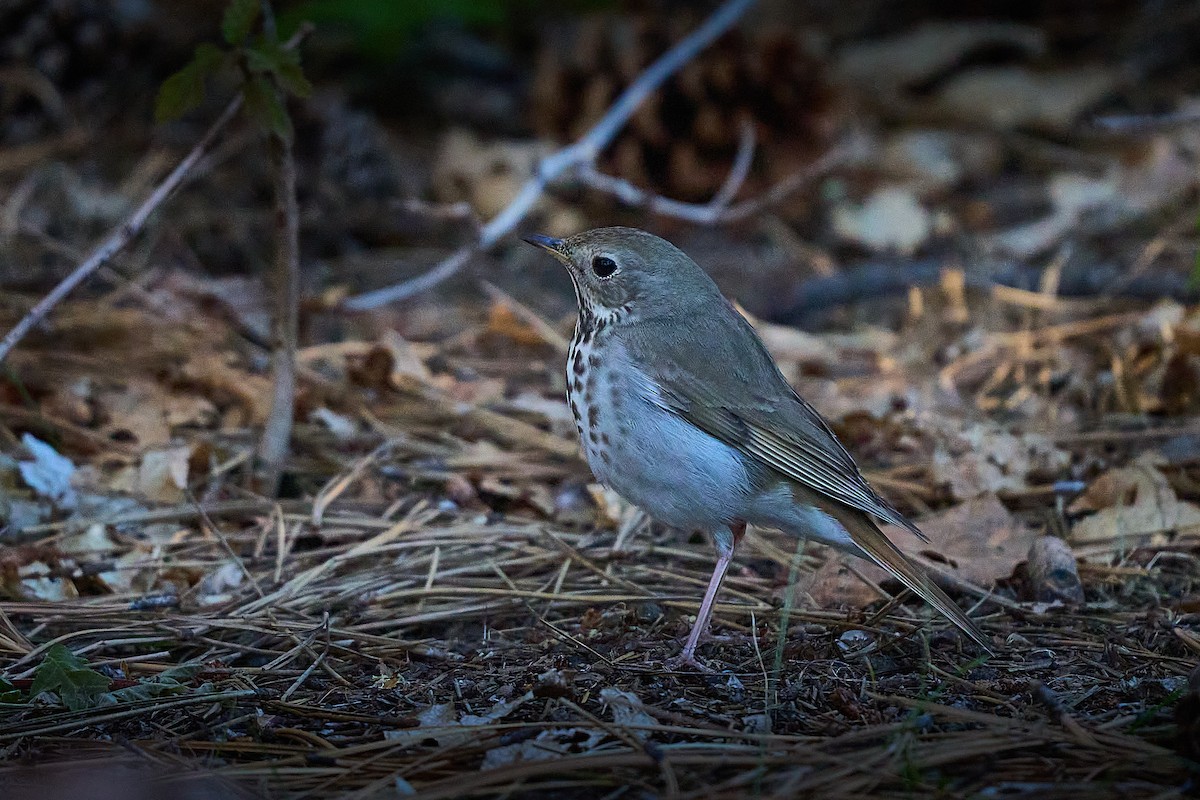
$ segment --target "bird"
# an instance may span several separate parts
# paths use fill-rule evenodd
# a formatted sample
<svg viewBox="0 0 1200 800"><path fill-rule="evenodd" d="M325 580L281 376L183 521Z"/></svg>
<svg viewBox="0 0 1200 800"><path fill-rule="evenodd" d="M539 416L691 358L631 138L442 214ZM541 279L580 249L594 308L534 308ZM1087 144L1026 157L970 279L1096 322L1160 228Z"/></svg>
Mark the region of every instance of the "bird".
<svg viewBox="0 0 1200 800"><path fill-rule="evenodd" d="M923 533L869 485L850 454L817 411L788 383L755 330L692 258L666 240L634 227L599 227L561 239L535 233L523 240L550 253L568 269L579 312L567 360L567 398L587 463L598 480L660 522L677 529L708 533L715 547L717 560L690 634L673 665L706 670L695 652L709 628L715 599L747 524L813 540L875 563L940 612L983 649L991 653L990 639L934 582L881 531L880 522L896 525L928 542Z"/></svg>

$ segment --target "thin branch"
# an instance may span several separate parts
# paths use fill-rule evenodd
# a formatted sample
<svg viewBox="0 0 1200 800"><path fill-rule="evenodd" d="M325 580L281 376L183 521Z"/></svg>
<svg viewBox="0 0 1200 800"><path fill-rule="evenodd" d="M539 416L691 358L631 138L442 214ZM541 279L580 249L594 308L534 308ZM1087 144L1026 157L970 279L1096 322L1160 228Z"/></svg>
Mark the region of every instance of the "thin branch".
<svg viewBox="0 0 1200 800"><path fill-rule="evenodd" d="M297 179L295 158L291 139L271 133L268 144L275 180L275 257L271 275L272 293L277 301L272 328L272 367L273 389L272 404L263 432L258 453L262 468L262 484L260 490L273 497L276 493L289 448L293 424L300 294L299 237L299 209L296 191Z"/></svg>
<svg viewBox="0 0 1200 800"><path fill-rule="evenodd" d="M670 76L735 24L756 0L727 0L698 28L659 58L625 89L605 114L580 140L548 157L540 163L537 173L525 183L507 207L481 228L478 240L461 248L428 272L416 278L348 299L344 305L350 310L367 310L412 297L433 287L455 274L475 256L507 235L526 217L550 183L571 170L594 162L620 131L637 108Z"/></svg>
<svg viewBox="0 0 1200 800"><path fill-rule="evenodd" d="M739 143L731 169L722 185L710 200L711 205L724 207L730 204L741 188L748 176L752 165L756 144L756 137L754 123L748 119L743 119L740 130Z"/></svg>
<svg viewBox="0 0 1200 800"><path fill-rule="evenodd" d="M4 361L16 344L44 319L51 309L63 300L79 285L131 242L141 231L149 218L182 184L197 164L209 151L222 131L236 115L243 103L243 96L240 92L229 103L221 114L192 149L131 215L91 252L87 259L30 310L0 341L0 364ZM298 46L311 31L311 27L305 25L283 45L285 49L292 49Z"/></svg>
<svg viewBox="0 0 1200 800"><path fill-rule="evenodd" d="M224 127L235 117L243 102L241 93L234 98L188 154L151 193L142 204L89 255L79 266L40 301L8 332L0 343L0 362L4 361L15 345L45 318L47 314L79 285L130 243L141 231L150 215L180 186L192 169L211 147Z"/></svg>
<svg viewBox="0 0 1200 800"><path fill-rule="evenodd" d="M781 181L760 196L732 205L727 202L736 191L727 192L725 188L740 182L745 176L739 177L740 163L736 162L724 186L709 203L697 204L674 200L645 190L624 179L599 172L591 165L582 165L577 172L577 178L590 189L610 194L626 205L647 210L652 213L705 225L726 224L740 221L756 215L787 198L835 166L848 160L854 148L853 144L834 148L812 163Z"/></svg>
<svg viewBox="0 0 1200 800"><path fill-rule="evenodd" d="M1192 125L1200 123L1200 109L1191 108L1156 114L1109 115L1093 118L1092 125L1101 130L1112 133L1139 133Z"/></svg>

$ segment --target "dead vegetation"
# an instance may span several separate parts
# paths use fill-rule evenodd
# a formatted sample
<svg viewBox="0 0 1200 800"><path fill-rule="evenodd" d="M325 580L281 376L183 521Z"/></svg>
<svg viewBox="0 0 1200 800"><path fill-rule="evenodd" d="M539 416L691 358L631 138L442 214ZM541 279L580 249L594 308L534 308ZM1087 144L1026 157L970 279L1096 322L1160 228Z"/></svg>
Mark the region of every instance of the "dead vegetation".
<svg viewBox="0 0 1200 800"><path fill-rule="evenodd" d="M865 128L831 137L854 156L823 162L822 173L768 158L809 128L771 128L771 97L752 108L758 151L724 129L695 196L643 164L697 146L707 128L658 134L659 110L639 116L594 171L548 188L536 165L554 146L531 138L490 139L458 122L415 144L333 93L296 110L300 256L305 272L292 433L278 498L251 491L255 449L271 411L269 298L248 268L271 259L270 175L252 134L236 126L197 163L191 186L98 279L92 292L55 308L0 364L0 781L16 797L72 797L101 784L120 796L269 797L1173 797L1195 792L1200 775L1200 325L1187 275L1195 252L1196 131L1141 121L1135 133L1097 134L1087 114L1147 105L1086 47L1056 61L1067 35L1058 17L1031 23L917 22L897 35L853 34L819 57L821 110ZM713 674L668 671L712 569L708 542L652 523L591 480L563 402L562 364L572 319L565 283L476 222L499 219L531 182L540 198L524 208L553 234L599 223L635 222L675 238L745 304L787 376L829 419L882 493L921 524L932 544L892 531L994 638L998 655L984 658L952 628L869 565L763 530L746 537L719 599L714 639L700 649ZM114 146L133 167L119 179L79 178L94 162L62 115L41 118L39 127L0 126L1 327L10 331L72 266L200 136ZM755 33L746 32L666 88L669 97L727 108L739 95L708 96L728 72L737 86L762 87ZM400 308L350 315L344 299L398 279L404 286L465 251L479 268ZM539 92L562 71L605 103L639 73L611 81L612 17L574 35L601 32L598 67L541 60ZM670 212L690 212L750 208L733 229L686 229ZM755 204L766 188L797 173L821 183L783 205ZM599 113L541 122L566 140L590 129ZM1164 78L1151 87L1186 111L1190 99ZM679 204L655 191L701 200L716 186L722 203Z"/></svg>
<svg viewBox="0 0 1200 800"><path fill-rule="evenodd" d="M185 326L99 303L70 308L16 362L29 396L47 410L37 434L78 458L73 514L52 514L46 494L17 493L11 515L47 516L11 535L3 566L5 675L25 691L50 647L63 643L112 682L96 695L139 684L182 664L196 667L178 693L67 710L48 699L6 706L2 738L12 759L74 760L106 740L129 761L169 771L182 758L263 794L364 796L399 785L427 798L520 792L601 797L625 784L663 795L970 793L988 787L1049 796L1098 785L1146 798L1187 780L1172 713L1198 655L1196 551L1200 523L1194 463L1163 454L1191 431L1143 429L1051 437L1010 433L989 422L926 424L920 407L843 418L842 433L874 468L881 488L921 519L942 558L932 564L1002 646L997 657L980 660L955 632L862 564L826 561L826 553L762 531L748 540L717 609L721 637L706 648L717 675L664 672L705 584L712 557L708 543L646 524L587 479L556 398L560 355L519 309L498 304L451 340L433 346L396 337L315 347L300 353L303 415L290 476L305 499L274 501L246 496L237 488L265 402L221 319L198 312ZM869 333L814 355L784 329L767 334L784 366L798 368L847 351L874 364L873 378L922 385L904 361L904 337ZM1078 558L1083 603L1045 595L1030 580L1029 547L1044 535L1063 536ZM817 397L866 403L853 381L806 378ZM996 360L973 394L980 404L1019 362L996 347ZM65 369L90 393L72 398L51 391ZM1042 482L1076 468L1087 491ZM1154 359L1172 358L1173 327ZM988 332L988 342L1012 340L1020 330ZM1144 380L1134 387L1145 400L1161 392ZM166 429L175 434L166 450L151 445ZM129 359L129 337L151 343ZM1135 330L1148 316L1132 313L1123 322Z"/></svg>

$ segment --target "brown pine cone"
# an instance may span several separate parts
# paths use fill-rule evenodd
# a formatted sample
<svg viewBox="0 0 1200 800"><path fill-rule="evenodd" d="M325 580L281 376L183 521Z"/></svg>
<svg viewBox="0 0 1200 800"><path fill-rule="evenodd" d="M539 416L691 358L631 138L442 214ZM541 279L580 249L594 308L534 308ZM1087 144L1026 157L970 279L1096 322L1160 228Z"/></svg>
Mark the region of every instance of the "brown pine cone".
<svg viewBox="0 0 1200 800"><path fill-rule="evenodd" d="M668 197L695 202L709 200L726 178L736 153L743 119L754 124L759 147L754 168L741 194L746 197L789 175L824 151L837 127L837 112L821 64L805 51L798 32L790 30L753 30L744 26L731 31L695 57L643 104L601 159L600 168ZM677 13L647 11L594 15L547 34L539 57L530 103L531 123L537 134L564 144L578 138L596 122L620 92L658 56L703 21L701 14L676 8Z"/></svg>

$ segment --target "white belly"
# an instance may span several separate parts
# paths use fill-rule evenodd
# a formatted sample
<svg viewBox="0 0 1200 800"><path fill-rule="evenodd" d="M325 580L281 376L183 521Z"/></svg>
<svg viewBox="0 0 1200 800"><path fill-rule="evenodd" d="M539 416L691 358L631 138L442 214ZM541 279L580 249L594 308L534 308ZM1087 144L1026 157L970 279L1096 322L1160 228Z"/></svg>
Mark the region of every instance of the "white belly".
<svg viewBox="0 0 1200 800"><path fill-rule="evenodd" d="M602 367L588 370L587 381L578 381L572 371L573 354L568 363L568 392L588 462L598 479L663 523L686 530L713 531L740 517L748 499L750 482L741 456L732 448L654 403L656 390L645 374L629 363L618 343L606 342Z"/></svg>

